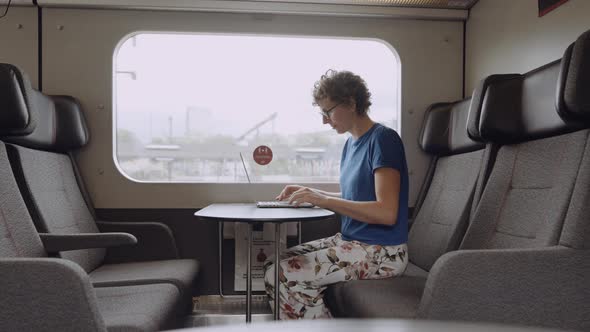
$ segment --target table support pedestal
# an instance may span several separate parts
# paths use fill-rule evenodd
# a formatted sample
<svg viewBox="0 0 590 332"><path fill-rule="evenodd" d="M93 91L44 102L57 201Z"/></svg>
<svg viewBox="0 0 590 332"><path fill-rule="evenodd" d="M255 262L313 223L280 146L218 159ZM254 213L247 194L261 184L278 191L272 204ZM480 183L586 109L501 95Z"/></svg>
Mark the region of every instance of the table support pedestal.
<svg viewBox="0 0 590 332"><path fill-rule="evenodd" d="M247 272L246 270L247 278L247 282L246 289L247 287L246 306L246 322L251 324L251 310L252 288L252 277L251 272L252 264L251 260L252 250L252 229L253 227L251 223L248 223L248 239L247 262Z"/></svg>
<svg viewBox="0 0 590 332"><path fill-rule="evenodd" d="M281 223L275 223L275 276L274 286L275 284L274 295L274 320L280 320L279 311L279 304L280 300L279 291L280 290L279 275L281 266L280 265L280 229Z"/></svg>

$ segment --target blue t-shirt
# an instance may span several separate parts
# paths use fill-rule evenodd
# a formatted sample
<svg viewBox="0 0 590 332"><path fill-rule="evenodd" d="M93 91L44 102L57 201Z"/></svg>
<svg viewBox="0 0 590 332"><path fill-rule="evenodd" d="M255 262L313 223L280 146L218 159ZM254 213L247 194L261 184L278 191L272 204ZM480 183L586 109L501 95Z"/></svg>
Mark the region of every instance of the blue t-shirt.
<svg viewBox="0 0 590 332"><path fill-rule="evenodd" d="M382 225L365 223L343 215L341 231L344 240L354 240L373 245L399 245L407 242L408 234L407 220L408 216L408 174L403 143L396 131L380 124L375 124L364 134L356 140L352 137L347 140L342 153L340 183L342 198L347 200L358 201L376 201L374 173L378 168L387 167L398 170L400 174L400 185L399 206L397 220L394 225Z"/></svg>

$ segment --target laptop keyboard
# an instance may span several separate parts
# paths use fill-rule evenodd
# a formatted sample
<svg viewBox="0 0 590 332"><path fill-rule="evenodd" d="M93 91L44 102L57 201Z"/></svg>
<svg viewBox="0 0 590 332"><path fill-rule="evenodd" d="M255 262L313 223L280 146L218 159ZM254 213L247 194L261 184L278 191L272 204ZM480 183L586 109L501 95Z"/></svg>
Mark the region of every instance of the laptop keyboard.
<svg viewBox="0 0 590 332"><path fill-rule="evenodd" d="M302 203L302 204L298 206L292 205L287 201L260 201L255 204L259 208L308 208L315 207L310 203Z"/></svg>

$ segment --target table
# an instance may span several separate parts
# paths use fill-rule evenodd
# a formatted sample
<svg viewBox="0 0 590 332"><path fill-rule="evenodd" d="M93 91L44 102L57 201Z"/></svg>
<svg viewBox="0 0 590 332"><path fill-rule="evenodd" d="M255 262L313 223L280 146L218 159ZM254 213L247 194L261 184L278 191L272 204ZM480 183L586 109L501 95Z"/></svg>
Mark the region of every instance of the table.
<svg viewBox="0 0 590 332"><path fill-rule="evenodd" d="M475 331L482 332L540 332L563 331L565 330L488 323L414 320L396 319L333 319L331 320L308 320L273 322L258 323L252 324L190 328L174 331L183 332L273 332L279 331L286 332L355 332L360 331L383 332L471 332Z"/></svg>
<svg viewBox="0 0 590 332"><path fill-rule="evenodd" d="M238 222L245 222L249 224L248 241L247 266L246 322L251 322L252 277L251 272L252 226L255 223L271 223L275 224L275 286L274 319L279 320L279 278L280 256L280 224L284 222L290 222L297 221L302 222L322 219L335 215L332 211L319 208L257 208L254 203L231 203L227 204L212 204L198 211L194 215L198 217L221 222L225 221Z"/></svg>

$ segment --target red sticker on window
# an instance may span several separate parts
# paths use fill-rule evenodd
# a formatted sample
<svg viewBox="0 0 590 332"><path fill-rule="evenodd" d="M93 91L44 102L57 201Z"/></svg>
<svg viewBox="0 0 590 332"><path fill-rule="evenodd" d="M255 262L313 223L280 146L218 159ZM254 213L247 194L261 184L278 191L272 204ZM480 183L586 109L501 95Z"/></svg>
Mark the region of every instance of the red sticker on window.
<svg viewBox="0 0 590 332"><path fill-rule="evenodd" d="M273 155L272 151L268 146L262 145L256 148L253 153L253 158L256 163L260 165L265 165L269 164L272 161Z"/></svg>

